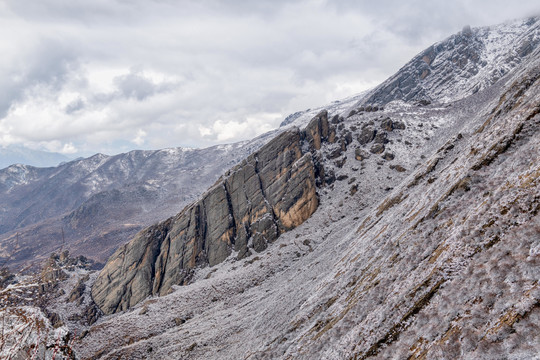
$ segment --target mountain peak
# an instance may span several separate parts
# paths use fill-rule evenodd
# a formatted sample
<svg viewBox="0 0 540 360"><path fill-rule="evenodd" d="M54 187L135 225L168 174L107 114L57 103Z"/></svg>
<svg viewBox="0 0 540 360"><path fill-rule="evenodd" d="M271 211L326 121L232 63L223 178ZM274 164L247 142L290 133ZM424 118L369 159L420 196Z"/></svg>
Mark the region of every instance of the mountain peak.
<svg viewBox="0 0 540 360"><path fill-rule="evenodd" d="M430 102L441 102L445 103L455 101L489 87L522 62L524 58L536 50L540 41L540 23L538 16L528 19L509 22L490 27L472 28L468 25L464 26L462 30L444 40L429 47L417 55L394 75L377 87L367 96L357 103L355 107L370 104L382 106L394 100Z"/></svg>

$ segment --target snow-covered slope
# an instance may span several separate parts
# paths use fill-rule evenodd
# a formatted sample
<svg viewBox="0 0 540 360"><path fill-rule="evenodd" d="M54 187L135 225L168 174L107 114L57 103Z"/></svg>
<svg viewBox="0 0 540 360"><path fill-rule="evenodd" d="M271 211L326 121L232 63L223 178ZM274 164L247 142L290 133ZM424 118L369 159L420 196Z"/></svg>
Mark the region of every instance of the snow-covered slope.
<svg viewBox="0 0 540 360"><path fill-rule="evenodd" d="M468 25L460 32L440 42L433 45L416 56L393 76L377 87L369 94L357 103L355 107L366 106L383 106L392 100L402 100L410 102L450 102L463 98L488 87L517 66L535 50L540 42L540 17L524 19L489 27L471 29Z"/></svg>
<svg viewBox="0 0 540 360"><path fill-rule="evenodd" d="M483 82L473 76L463 77L463 73L437 73L438 80L450 75L447 81L428 87L432 102L418 107L417 98L394 98L369 109L361 102L381 92L381 86L351 107L354 102L342 102L341 113L327 116L336 133L334 141L325 141L313 155L324 169L324 181L318 182L319 207L307 221L282 235L262 251L240 259L233 253L218 265L195 268L186 286L173 285L168 295L147 298L124 312L101 317L93 326L76 321L84 310L52 303L49 307L78 332L84 331L71 345L80 358L128 359L434 359L536 359L540 351L540 153L540 48L531 45L497 81ZM510 54L523 34L528 34L538 21L529 21L469 32L476 35L486 30L499 37L497 45L507 41ZM309 115L306 111L283 128L306 125ZM148 273L139 273L136 281L150 280ZM457 56L471 48L458 46ZM62 285L69 294L76 286ZM482 84L477 91L468 85ZM401 84L402 94L409 88Z"/></svg>
<svg viewBox="0 0 540 360"><path fill-rule="evenodd" d="M321 189L321 205L312 217L299 227L281 236L277 243L258 255L239 261L234 258L214 267L200 269L190 285L179 287L169 296L149 299L126 313L103 318L76 346L82 357L99 355L103 358L268 359L359 359L372 358L485 359L502 358L533 359L539 352L540 290L539 286L540 236L540 167L540 63L537 50L533 60L488 89L446 107L419 107L396 102L382 112L354 115L338 125L343 133L361 134L362 127L371 122L380 130L386 117L405 124L407 129L388 131L387 150L396 156L391 161L373 153L365 160L355 160L356 149L368 150L355 140L342 157L325 160L325 167L335 170L338 180L332 186ZM332 143L322 148L323 154L330 155L336 149ZM338 167L335 162L344 158L346 163ZM396 171L398 163L406 170Z"/></svg>

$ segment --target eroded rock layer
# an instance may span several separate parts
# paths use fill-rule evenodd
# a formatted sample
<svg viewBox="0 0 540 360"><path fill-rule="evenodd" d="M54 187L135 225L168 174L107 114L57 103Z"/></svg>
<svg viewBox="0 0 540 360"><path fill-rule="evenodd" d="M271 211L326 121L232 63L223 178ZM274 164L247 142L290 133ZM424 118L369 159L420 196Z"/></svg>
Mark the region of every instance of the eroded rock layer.
<svg viewBox="0 0 540 360"><path fill-rule="evenodd" d="M261 252L282 233L292 229L301 224L314 213L318 205L318 196L316 190L316 176L325 173L319 166L314 165L313 155L334 132L328 123L327 112L323 111L315 117L303 132L296 128L282 133L228 172L196 202L187 207L176 216L141 231L132 241L118 249L109 260L92 288L92 296L103 312L109 314L127 309L150 295L163 295L168 293L173 285L181 285L188 281L192 269L198 266L213 266L223 261L234 252L238 258L247 257L252 251Z"/></svg>

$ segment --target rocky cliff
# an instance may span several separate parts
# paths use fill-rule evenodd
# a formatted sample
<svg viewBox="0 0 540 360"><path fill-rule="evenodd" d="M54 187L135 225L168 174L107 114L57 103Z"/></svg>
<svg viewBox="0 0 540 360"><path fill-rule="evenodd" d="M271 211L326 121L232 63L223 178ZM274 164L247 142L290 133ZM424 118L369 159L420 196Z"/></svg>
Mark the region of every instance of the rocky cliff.
<svg viewBox="0 0 540 360"><path fill-rule="evenodd" d="M323 141L335 142L335 131L329 125L327 112L323 111L315 117L302 132L297 127L282 133L228 172L197 201L172 218L141 231L133 240L116 251L100 274L92 289L93 298L105 314L127 309L150 295L163 295L168 293L172 286L187 283L192 269L198 266L214 266L233 254L239 259L263 250L281 234L298 226L311 216L318 206L318 196L316 190L316 177L321 178L325 171L318 164L316 151L320 149Z"/></svg>
<svg viewBox="0 0 540 360"><path fill-rule="evenodd" d="M148 228L116 253L94 284L98 274L65 271L69 278L58 282L63 294L52 298L46 310L68 327L73 350L80 359L435 359L537 359L540 352L540 94L540 47L535 45L535 21L525 20L486 29L467 29L460 36L478 35L485 47L479 54L489 60L481 70L508 64L506 60L518 54L515 67L494 83L485 71L467 78L460 72L440 86L455 93L459 100L418 104L417 99L392 101L379 108L350 113L349 104L320 113L308 111L295 119L281 135L223 175L199 200L168 220ZM10 339L20 345L23 358L45 332L28 326L29 315L18 309L6 312L7 325ZM1 292L3 298L22 300L30 309L32 294L50 287L29 278ZM91 286L96 300L108 314L90 326L101 313L88 301ZM462 91L478 80L488 86L469 95ZM41 348L50 350L51 344L43 335ZM55 272L44 271L43 280L57 277ZM489 30L488 38L497 40L497 46L481 37ZM432 72L433 80L452 75ZM530 45L519 45L526 36ZM90 310L81 312L80 302ZM515 53L516 44L525 51ZM128 311L119 311L140 302Z"/></svg>
<svg viewBox="0 0 540 360"><path fill-rule="evenodd" d="M77 346L83 358L278 359L536 359L539 352L540 279L540 52L538 48L519 68L488 89L446 106L389 105L382 111L361 113L336 122L337 141L333 144L321 143L321 159L325 173L335 172L336 182L321 189L318 209L305 223L282 235L268 251L240 261L224 261L213 268L197 269L193 282L164 297L149 299L129 311L102 319ZM339 154L341 142L350 131L353 141ZM384 153L369 151L374 145L385 145ZM318 145L317 133L311 137L313 146Z"/></svg>
<svg viewBox="0 0 540 360"><path fill-rule="evenodd" d="M239 163L273 137L276 133L269 133L249 141L200 149L173 148L158 150L139 150L113 156L99 154L49 168L16 165L0 170L0 260L13 269L25 266L32 262L39 263L62 246L75 254L83 254L87 257L104 263L114 251L143 228L174 215L195 200L227 170Z"/></svg>

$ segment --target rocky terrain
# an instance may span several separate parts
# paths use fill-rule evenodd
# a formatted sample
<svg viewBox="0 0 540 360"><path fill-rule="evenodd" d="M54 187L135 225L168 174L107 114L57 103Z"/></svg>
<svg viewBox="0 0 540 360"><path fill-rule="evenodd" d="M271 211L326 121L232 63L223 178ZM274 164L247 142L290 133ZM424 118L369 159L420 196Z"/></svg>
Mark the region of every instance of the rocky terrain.
<svg viewBox="0 0 540 360"><path fill-rule="evenodd" d="M226 171L243 160L279 133L281 129L277 129L252 140L234 144L220 145L204 149L191 149L175 148L152 151L135 151L114 156L100 154L63 164L57 167L41 168L18 164L0 170L0 265L5 264L14 269L40 264L54 251L59 252L61 247L69 249L73 254L82 254L99 263L104 263L113 252L143 228L178 213L187 205L194 201ZM334 113L343 111L354 104L361 95L357 95L325 106L300 112L294 118L298 121L307 121L325 108Z"/></svg>
<svg viewBox="0 0 540 360"><path fill-rule="evenodd" d="M176 216L142 231L128 244L122 247L112 256L94 284L92 291L93 299L106 314L128 309L150 295L166 295L171 289L171 285L188 284L191 270L198 266L211 266L221 263L234 251L238 260L250 255L252 251L261 252L281 234L296 227L309 218L317 208L318 198L315 188L315 174L320 173L314 163L310 150L320 149L321 141L328 139L335 141L335 133L330 134L327 114L323 111L302 133L296 129L283 132L230 171L196 202L189 206ZM304 154L302 147L309 150Z"/></svg>
<svg viewBox="0 0 540 360"><path fill-rule="evenodd" d="M534 18L488 28L464 30L418 55L395 75L370 92L343 101L325 111L315 109L295 114L284 122L280 132L224 174L203 195L175 215L141 231L111 256L102 272L64 270L65 278L57 270L66 260L53 258L43 276L56 279L59 298L40 307L33 296L18 296L3 312L25 307L44 315L50 333L56 324L69 336L63 357L118 359L239 359L536 359L540 351L540 106L540 19ZM18 344L12 342L8 353L20 355L41 347L34 330ZM31 323L11 315L11 328ZM3 294L18 287L22 283L12 279Z"/></svg>
<svg viewBox="0 0 540 360"><path fill-rule="evenodd" d="M73 253L82 254L97 261L104 262L116 248L144 227L178 212L185 206L194 200L226 170L240 161L263 144L272 134L267 135L249 142L214 147L206 149L167 149L156 151L135 151L115 156L97 155L50 168L39 168L22 165L13 165L0 171L0 260L13 268L17 268L45 260L51 252L59 250L62 245Z"/></svg>
<svg viewBox="0 0 540 360"><path fill-rule="evenodd" d="M374 89L366 96L361 99L356 106L370 107L378 107L394 100L400 100L422 104L427 104L433 101L449 102L457 100L473 94L492 85L507 73L518 66L528 55L536 49L540 41L538 34L540 25L535 17L527 20L513 22L498 26L472 29L466 25L461 32L431 46L416 56L393 76Z"/></svg>

